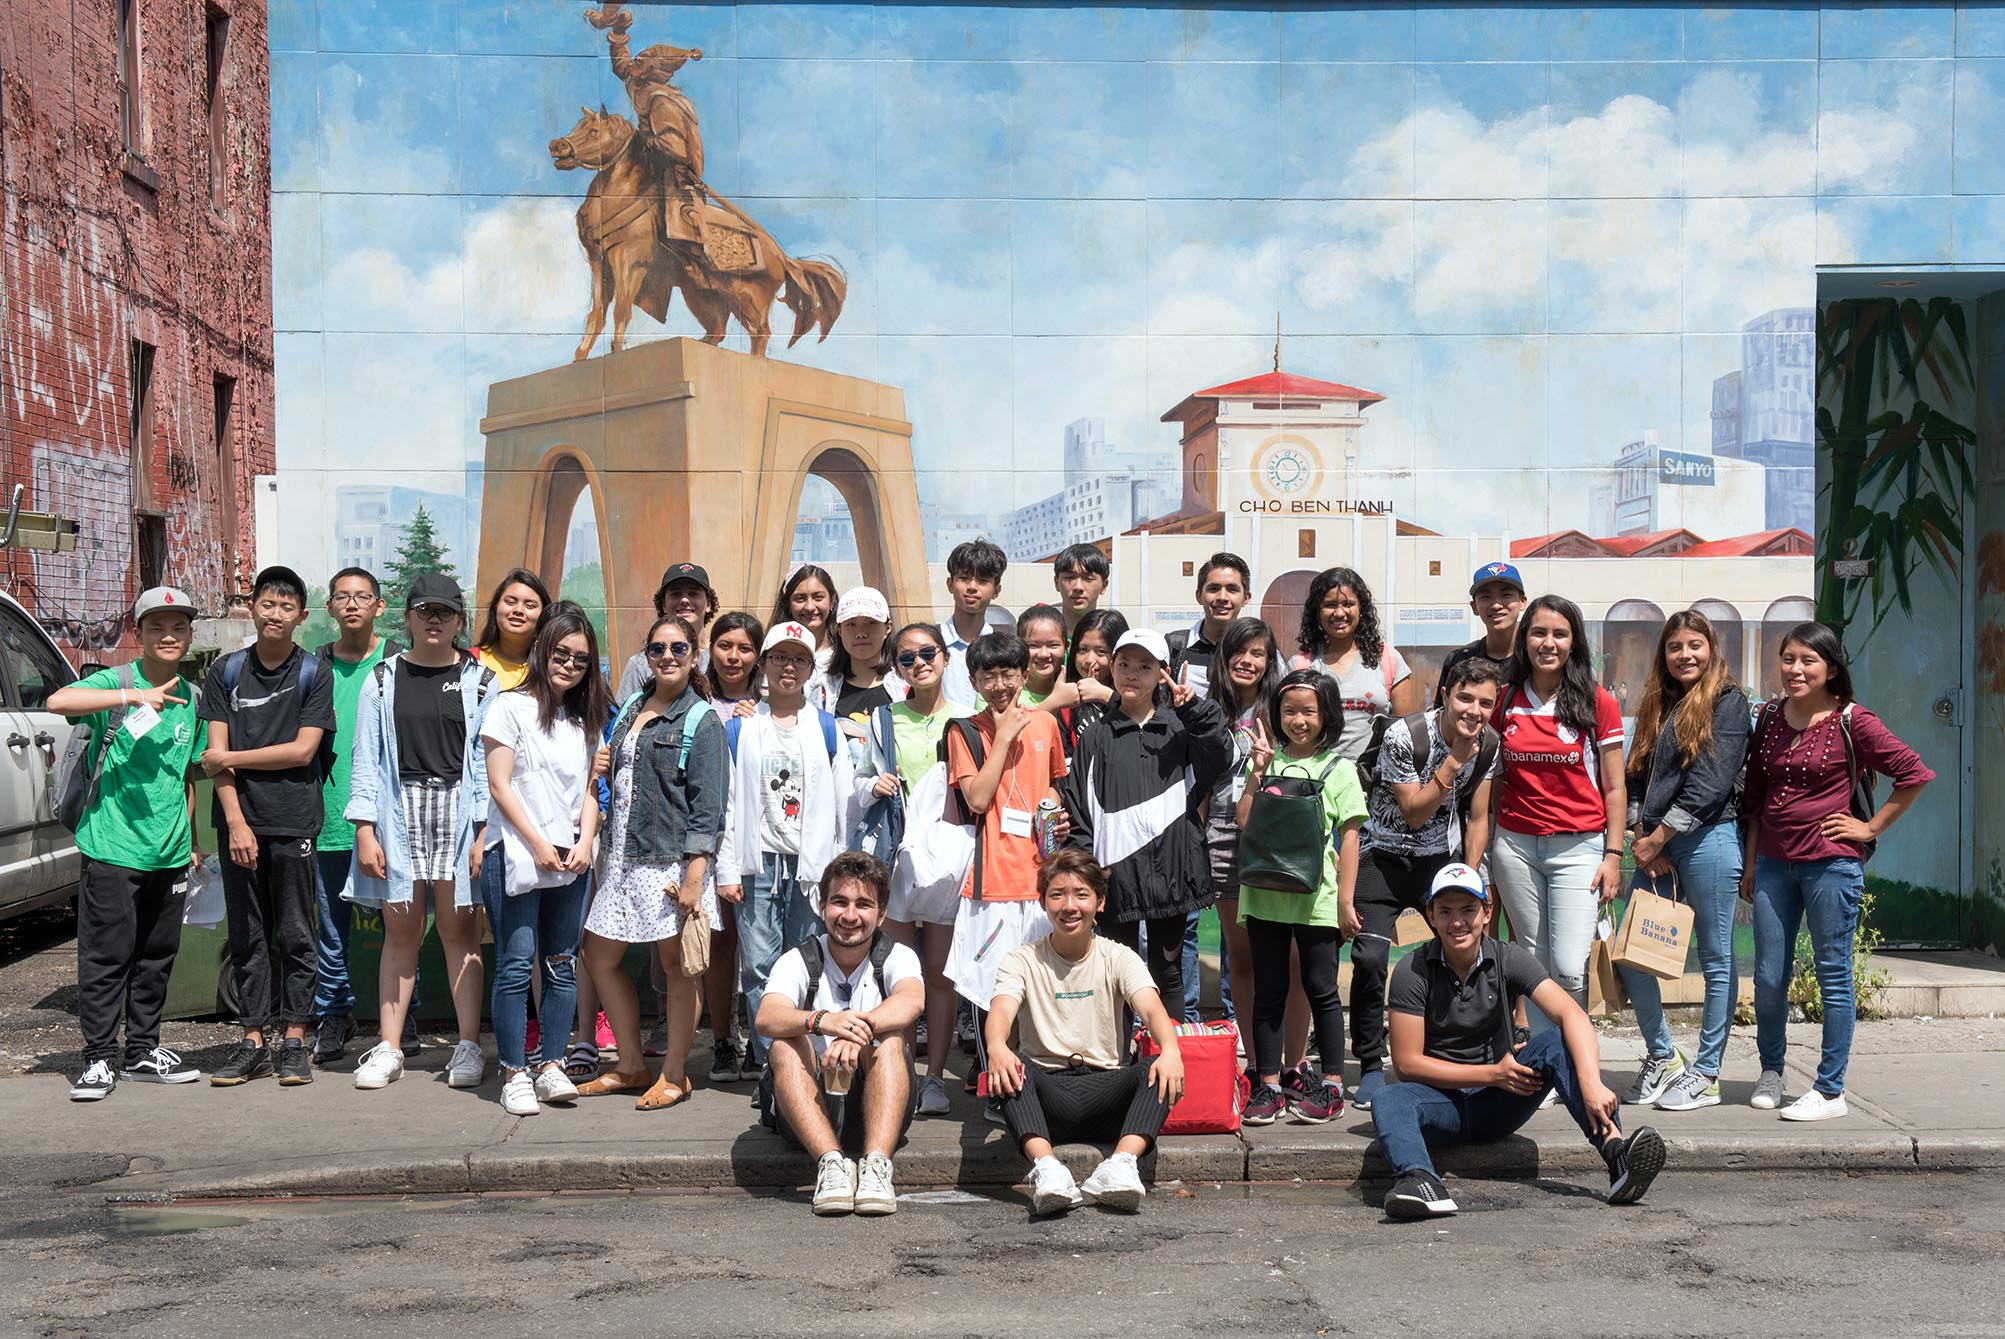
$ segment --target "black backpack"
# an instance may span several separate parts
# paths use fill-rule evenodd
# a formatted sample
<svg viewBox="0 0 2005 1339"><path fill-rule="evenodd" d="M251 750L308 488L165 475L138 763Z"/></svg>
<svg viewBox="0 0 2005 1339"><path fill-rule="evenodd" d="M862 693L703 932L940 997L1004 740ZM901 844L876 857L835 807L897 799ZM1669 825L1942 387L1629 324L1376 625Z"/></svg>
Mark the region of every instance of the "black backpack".
<svg viewBox="0 0 2005 1339"><path fill-rule="evenodd" d="M812 1013L824 972L824 960L821 947L821 935L818 931L797 947L807 971L806 1006ZM775 1080L770 1055L758 1081L757 1100L761 1123L769 1129L777 1129L777 1110L774 1093ZM873 938L869 954L869 962L881 999L890 998L884 973L886 961L897 944L880 929Z"/></svg>
<svg viewBox="0 0 2005 1339"><path fill-rule="evenodd" d="M1466 825L1475 787L1494 765L1502 741L1495 728L1485 725L1475 762L1474 780L1464 789L1459 772L1455 788L1456 811L1458 820ZM1391 725L1390 716L1375 717L1367 747L1356 762L1361 784L1368 792L1384 783L1377 765L1385 736ZM1400 723L1407 732L1411 755L1417 762L1430 757L1431 749L1427 724L1427 712L1423 711L1400 718Z"/></svg>
<svg viewBox="0 0 2005 1339"><path fill-rule="evenodd" d="M333 643L329 643L316 651L303 651L297 675L297 690L302 713L318 673L328 661ZM219 675L224 690L233 696L248 657L255 653L253 648L246 647L227 654L218 661L211 672ZM335 730L324 730L315 761L322 782L332 775L337 758L334 744Z"/></svg>
<svg viewBox="0 0 2005 1339"><path fill-rule="evenodd" d="M92 745L101 738L83 726L73 728L55 770L52 792L53 815L62 826L75 833L98 798L102 774L115 733L122 725L129 707L121 704L106 711L106 724L101 736L102 743L92 757ZM134 664L128 663L117 668L116 686L123 692L131 692L137 686Z"/></svg>

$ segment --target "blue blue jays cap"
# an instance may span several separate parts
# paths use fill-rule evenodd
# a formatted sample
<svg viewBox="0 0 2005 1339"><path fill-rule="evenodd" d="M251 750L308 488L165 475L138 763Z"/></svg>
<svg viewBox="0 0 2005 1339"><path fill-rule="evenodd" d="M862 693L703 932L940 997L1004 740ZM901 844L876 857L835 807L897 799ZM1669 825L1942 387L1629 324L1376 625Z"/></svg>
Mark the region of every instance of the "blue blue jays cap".
<svg viewBox="0 0 2005 1339"><path fill-rule="evenodd" d="M1430 907L1433 899L1450 890L1464 892L1487 904L1490 900L1483 878L1476 870L1464 863L1456 862L1444 866L1433 879L1427 899Z"/></svg>
<svg viewBox="0 0 2005 1339"><path fill-rule="evenodd" d="M1470 591L1472 598L1478 587L1487 582L1494 581L1503 581L1515 587L1522 596L1528 593L1518 570L1514 565L1506 562L1493 562L1479 567L1472 576Z"/></svg>

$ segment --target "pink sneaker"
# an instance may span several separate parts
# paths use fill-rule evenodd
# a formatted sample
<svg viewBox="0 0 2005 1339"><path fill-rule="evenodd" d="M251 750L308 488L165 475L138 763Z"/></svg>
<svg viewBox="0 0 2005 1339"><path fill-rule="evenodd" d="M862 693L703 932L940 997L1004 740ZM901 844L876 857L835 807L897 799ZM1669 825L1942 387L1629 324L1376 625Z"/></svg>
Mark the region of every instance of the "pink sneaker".
<svg viewBox="0 0 2005 1339"><path fill-rule="evenodd" d="M594 1040L603 1057L617 1057L617 1047L613 1031L604 1012L600 1011L596 1018Z"/></svg>

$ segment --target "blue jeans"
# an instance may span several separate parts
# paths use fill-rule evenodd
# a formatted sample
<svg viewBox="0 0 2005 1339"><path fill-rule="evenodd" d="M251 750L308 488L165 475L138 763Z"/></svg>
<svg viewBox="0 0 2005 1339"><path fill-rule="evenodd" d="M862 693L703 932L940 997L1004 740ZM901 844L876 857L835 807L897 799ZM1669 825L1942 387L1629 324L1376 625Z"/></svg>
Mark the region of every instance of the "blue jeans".
<svg viewBox="0 0 2005 1339"><path fill-rule="evenodd" d="M1536 1113L1547 1089L1556 1089L1568 1112L1598 1150L1607 1138L1594 1132L1561 1031L1556 1028L1534 1036L1518 1055L1519 1061L1542 1075L1546 1082L1536 1093L1520 1096L1495 1087L1443 1089L1415 1082L1388 1083L1373 1099L1372 1115L1381 1149L1395 1176L1416 1170L1436 1174L1429 1148L1499 1141L1516 1132Z"/></svg>
<svg viewBox="0 0 2005 1339"><path fill-rule="evenodd" d="M540 970L543 990L538 1012L540 1035L538 1064L564 1061L576 1014L577 959L591 874L583 872L569 885L539 889L512 896L505 893L505 854L498 845L485 854L480 885L495 942L495 963L491 1003L498 1062L510 1071L527 1068L526 1033L532 971Z"/></svg>
<svg viewBox="0 0 2005 1339"><path fill-rule="evenodd" d="M1744 854L1738 825L1730 820L1674 836L1663 850L1675 869L1678 894L1695 912L1694 936L1705 986L1703 1020L1694 1069L1712 1079L1720 1072L1737 996L1737 968L1733 953L1733 926ZM1651 1056L1668 1058L1676 1048L1661 1002L1661 982L1655 975L1618 965ZM1669 897L1673 892L1671 878L1658 879L1639 871L1633 886Z"/></svg>
<svg viewBox="0 0 2005 1339"><path fill-rule="evenodd" d="M744 899L737 916L740 982L749 1020L755 1020L768 975L781 955L822 929L815 907L802 894L798 873L798 856L761 851L759 872L744 881ZM754 1027L747 1037L755 1059L763 1063L767 1044Z"/></svg>
<svg viewBox="0 0 2005 1339"><path fill-rule="evenodd" d="M1799 924L1807 921L1823 1010L1822 1049L1814 1088L1828 1098L1842 1095L1855 1021L1853 942L1863 890L1863 866L1855 857L1837 857L1814 861L1785 861L1762 856L1756 860L1754 908L1755 953L1755 1009L1761 1069L1781 1072L1786 1051L1787 997Z"/></svg>
<svg viewBox="0 0 2005 1339"><path fill-rule="evenodd" d="M349 948L353 926L353 905L341 897L353 857L353 850L316 851L316 980L312 1009L317 1019L354 1014L356 999L349 976Z"/></svg>
<svg viewBox="0 0 2005 1339"><path fill-rule="evenodd" d="M1199 997L1201 985L1198 944L1200 911L1189 913L1186 923L1182 954L1181 974L1184 985L1184 1005L1182 1021L1192 1023L1199 1022Z"/></svg>

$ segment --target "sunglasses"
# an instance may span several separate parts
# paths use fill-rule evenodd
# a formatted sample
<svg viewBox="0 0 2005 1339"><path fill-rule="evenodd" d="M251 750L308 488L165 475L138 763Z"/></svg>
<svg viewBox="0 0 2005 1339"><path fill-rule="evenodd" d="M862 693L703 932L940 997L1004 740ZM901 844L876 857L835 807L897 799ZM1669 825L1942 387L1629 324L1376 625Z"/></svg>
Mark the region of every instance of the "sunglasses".
<svg viewBox="0 0 2005 1339"><path fill-rule="evenodd" d="M918 662L933 664L941 653L938 647L928 646L912 651L901 652L896 656L896 663L902 668L910 669Z"/></svg>
<svg viewBox="0 0 2005 1339"><path fill-rule="evenodd" d="M431 622L442 622L458 616L458 611L449 606L433 604L416 605L412 611L420 619Z"/></svg>
<svg viewBox="0 0 2005 1339"><path fill-rule="evenodd" d="M685 641L666 642L650 641L644 648L646 656L653 661L667 658L677 661L687 658L693 650L692 644Z"/></svg>
<svg viewBox="0 0 2005 1339"><path fill-rule="evenodd" d="M562 649L552 649L548 658L550 665L555 668L589 668L592 662L590 654L582 652L574 652Z"/></svg>

